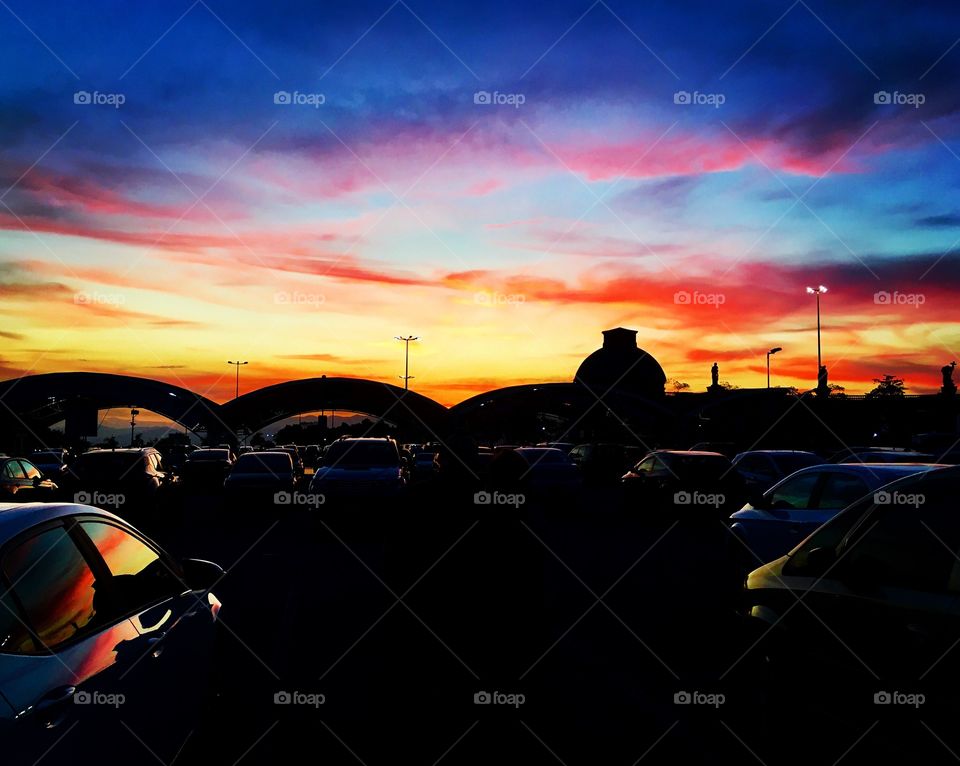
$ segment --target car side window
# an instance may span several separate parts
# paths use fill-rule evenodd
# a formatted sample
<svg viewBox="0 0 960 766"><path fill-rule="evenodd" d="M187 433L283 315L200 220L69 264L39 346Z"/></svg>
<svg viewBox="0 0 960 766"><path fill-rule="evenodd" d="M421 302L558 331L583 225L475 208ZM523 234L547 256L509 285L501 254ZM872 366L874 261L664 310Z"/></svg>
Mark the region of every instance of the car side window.
<svg viewBox="0 0 960 766"><path fill-rule="evenodd" d="M25 460L21 460L20 463L27 479L33 479L41 476L41 472L31 463Z"/></svg>
<svg viewBox="0 0 960 766"><path fill-rule="evenodd" d="M811 500L814 489L820 477L818 473L806 473L788 480L770 494L768 504L770 508L787 510L796 509L811 509Z"/></svg>
<svg viewBox="0 0 960 766"><path fill-rule="evenodd" d="M12 479L24 479L26 476L19 462L15 460L9 460L4 464L3 474L5 478Z"/></svg>
<svg viewBox="0 0 960 766"><path fill-rule="evenodd" d="M742 471L772 477L776 475L773 467L766 458L759 455L746 455L737 463L736 468Z"/></svg>
<svg viewBox="0 0 960 766"><path fill-rule="evenodd" d="M637 473L649 473L653 471L656 458L652 457L649 457L638 463L634 470Z"/></svg>
<svg viewBox="0 0 960 766"><path fill-rule="evenodd" d="M817 508L825 510L841 510L867 494L869 489L866 483L859 477L841 473L826 474L817 504Z"/></svg>
<svg viewBox="0 0 960 766"><path fill-rule="evenodd" d="M104 583L104 591L109 592L117 617L147 606L162 598L185 590L159 553L139 539L120 527L102 521L82 521L79 525L89 538L103 559L111 576L108 584Z"/></svg>
<svg viewBox="0 0 960 766"><path fill-rule="evenodd" d="M25 540L4 555L2 566L4 573L22 607L28 622L41 642L52 650L62 643L91 630L96 620L98 609L98 595L96 591L94 574L74 541L63 526L58 526L39 533Z"/></svg>

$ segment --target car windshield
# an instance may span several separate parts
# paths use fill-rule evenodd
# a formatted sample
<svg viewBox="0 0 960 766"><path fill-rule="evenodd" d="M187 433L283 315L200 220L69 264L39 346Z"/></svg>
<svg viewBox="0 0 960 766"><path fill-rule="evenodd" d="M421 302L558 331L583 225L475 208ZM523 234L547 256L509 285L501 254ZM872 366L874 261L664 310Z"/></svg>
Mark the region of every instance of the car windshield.
<svg viewBox="0 0 960 766"><path fill-rule="evenodd" d="M291 459L287 453L265 453L250 453L240 456L235 465L234 471L238 473L278 473L291 472Z"/></svg>
<svg viewBox="0 0 960 766"><path fill-rule="evenodd" d="M399 457L397 451L392 444L386 441L345 441L332 443L322 459L322 465L326 467L335 466L349 468L376 467L393 467L399 465Z"/></svg>

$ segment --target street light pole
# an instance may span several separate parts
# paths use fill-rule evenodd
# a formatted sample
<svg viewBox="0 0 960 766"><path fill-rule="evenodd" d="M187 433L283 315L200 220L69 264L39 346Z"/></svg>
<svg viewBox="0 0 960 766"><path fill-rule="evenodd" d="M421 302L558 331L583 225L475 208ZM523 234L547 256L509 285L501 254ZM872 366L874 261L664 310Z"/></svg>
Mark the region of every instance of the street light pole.
<svg viewBox="0 0 960 766"><path fill-rule="evenodd" d="M767 375L767 389L771 388L770 377L770 356L783 350L781 347L776 347L769 350L766 355Z"/></svg>
<svg viewBox="0 0 960 766"><path fill-rule="evenodd" d="M240 366L248 364L248 361L232 361L228 360L228 364L236 366L236 379L235 396L235 400L239 395L239 378Z"/></svg>
<svg viewBox="0 0 960 766"><path fill-rule="evenodd" d="M135 419L138 414L140 414L139 410L135 408L131 408L131 419L130 424L131 428L130 445L132 448L134 445L134 437L136 421Z"/></svg>
<svg viewBox="0 0 960 766"><path fill-rule="evenodd" d="M816 296L817 314L817 339L818 367L817 380L819 386L820 378L820 372L822 368L821 341L821 323L820 296L829 290L826 286L820 285L815 288L807 286L806 290L808 294L813 294Z"/></svg>
<svg viewBox="0 0 960 766"><path fill-rule="evenodd" d="M408 383L411 378L409 374L409 343L412 341L418 340L418 336L409 336L405 337L399 336L395 336L395 339L399 340L405 343L405 374L401 376L404 381L404 389L408 391Z"/></svg>

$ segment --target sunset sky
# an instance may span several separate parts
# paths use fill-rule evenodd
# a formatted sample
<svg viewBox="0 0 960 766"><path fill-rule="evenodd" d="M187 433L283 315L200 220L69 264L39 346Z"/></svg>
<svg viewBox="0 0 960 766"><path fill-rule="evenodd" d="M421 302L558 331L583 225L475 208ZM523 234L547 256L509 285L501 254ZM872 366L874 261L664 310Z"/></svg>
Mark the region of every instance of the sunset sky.
<svg viewBox="0 0 960 766"><path fill-rule="evenodd" d="M242 390L297 377L344 375L401 383L403 347L393 336L411 334L412 387L449 405L485 389L524 382L568 380L608 327L631 327L668 374L702 391L717 360L723 379L742 387L765 386L765 351L775 345L774 383L810 388L816 384L815 302L805 286L825 284L823 353L832 381L860 393L885 372L902 375L913 394L938 389L942 365L960 356L960 255L960 88L960 7L914 0L860 6L822 2L602 2L282 2L53 3L11 0L0 9L0 312L0 377L69 370L118 372L164 379L222 401L234 395L233 359L243 359Z"/></svg>

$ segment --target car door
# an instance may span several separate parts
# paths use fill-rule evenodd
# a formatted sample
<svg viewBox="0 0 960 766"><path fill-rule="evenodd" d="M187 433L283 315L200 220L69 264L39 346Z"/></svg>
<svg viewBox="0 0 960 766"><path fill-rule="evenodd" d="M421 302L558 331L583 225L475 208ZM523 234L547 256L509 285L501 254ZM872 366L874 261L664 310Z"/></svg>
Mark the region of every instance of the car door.
<svg viewBox="0 0 960 766"><path fill-rule="evenodd" d="M760 561L770 561L788 552L807 536L804 532L806 515L810 513L821 479L821 472L810 471L791 476L767 492L761 508L754 508L751 516L737 520L742 526L742 536Z"/></svg>
<svg viewBox="0 0 960 766"><path fill-rule="evenodd" d="M181 567L150 541L130 528L112 520L85 517L78 522L78 529L103 561L111 579L116 585L140 639L129 643L130 658L122 679L147 700L136 709L137 719L129 724L143 744L165 762L170 762L198 722L208 697L215 622L219 602L205 591L195 592L186 586Z"/></svg>
<svg viewBox="0 0 960 766"><path fill-rule="evenodd" d="M829 617L834 629L849 646L848 653L896 688L909 689L909 685L929 684L940 690L954 688L959 661L950 651L960 638L960 520L956 513L955 493L948 483L921 482L921 491L900 493L904 501L878 506L848 535L838 551L839 563L831 573L838 596L830 601Z"/></svg>
<svg viewBox="0 0 960 766"><path fill-rule="evenodd" d="M870 486L862 477L840 470L825 470L812 502L812 507L804 511L797 510L793 515L798 537L803 539L842 510L869 494Z"/></svg>
<svg viewBox="0 0 960 766"><path fill-rule="evenodd" d="M0 559L3 581L0 616L3 637L0 647L0 691L12 714L3 721L4 763L33 763L70 734L63 757L74 751L98 754L122 732L120 713L130 695L122 677L129 665L127 647L140 636L132 621L111 614L98 587L100 579L78 544L73 520L69 518L35 527L4 546Z"/></svg>
<svg viewBox="0 0 960 766"><path fill-rule="evenodd" d="M15 502L31 502L32 498L32 482L27 482L25 470L17 459L8 459L3 466L3 479L4 493L11 500Z"/></svg>
<svg viewBox="0 0 960 766"><path fill-rule="evenodd" d="M31 497L31 501L48 501L53 498L54 493L57 489L57 485L51 480L43 476L40 470L32 463L26 460L20 459L20 463L26 479Z"/></svg>

